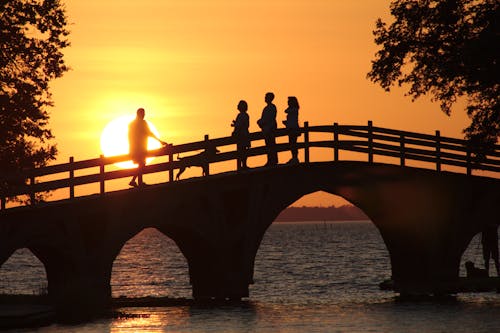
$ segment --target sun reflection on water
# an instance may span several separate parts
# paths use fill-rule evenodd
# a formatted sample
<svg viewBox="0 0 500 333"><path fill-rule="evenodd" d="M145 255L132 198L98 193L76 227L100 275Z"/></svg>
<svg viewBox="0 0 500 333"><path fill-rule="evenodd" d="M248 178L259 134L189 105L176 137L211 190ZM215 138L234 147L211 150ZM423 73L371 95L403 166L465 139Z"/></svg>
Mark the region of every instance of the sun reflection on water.
<svg viewBox="0 0 500 333"><path fill-rule="evenodd" d="M113 321L110 327L110 333L127 333L140 331L144 333L169 332L181 332L186 323L190 315L188 309L185 307L170 307L168 308L127 308L124 316Z"/></svg>

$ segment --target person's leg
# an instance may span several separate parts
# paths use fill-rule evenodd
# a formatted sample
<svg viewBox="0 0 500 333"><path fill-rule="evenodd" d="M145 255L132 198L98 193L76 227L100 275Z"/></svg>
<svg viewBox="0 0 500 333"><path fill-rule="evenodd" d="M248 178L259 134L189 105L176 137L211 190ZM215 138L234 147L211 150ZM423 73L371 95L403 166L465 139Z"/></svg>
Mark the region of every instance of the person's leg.
<svg viewBox="0 0 500 333"><path fill-rule="evenodd" d="M271 165L272 163L272 151L271 153L272 142L271 137L267 135L266 134L264 138L265 142L267 151L267 161L266 165Z"/></svg>
<svg viewBox="0 0 500 333"><path fill-rule="evenodd" d="M242 164L242 168L245 169L247 168L247 153L248 147L246 145L243 148L242 153L242 155L243 153L241 162Z"/></svg>
<svg viewBox="0 0 500 333"><path fill-rule="evenodd" d="M146 162L145 160L144 160L140 162L138 166L138 174L137 172L138 184L139 186L144 184L143 179L143 170L145 166Z"/></svg>
<svg viewBox="0 0 500 333"><path fill-rule="evenodd" d="M276 141L273 133L270 137L269 140L270 144L270 148L271 164L274 165L278 164L278 158L276 148Z"/></svg>
<svg viewBox="0 0 500 333"><path fill-rule="evenodd" d="M237 161L237 170L240 170L243 166L243 152L244 148L242 144L238 142L237 147L238 156Z"/></svg>
<svg viewBox="0 0 500 333"><path fill-rule="evenodd" d="M136 172L135 176L134 174L130 182L129 183L130 186L135 187L137 186L136 180L138 176Z"/></svg>

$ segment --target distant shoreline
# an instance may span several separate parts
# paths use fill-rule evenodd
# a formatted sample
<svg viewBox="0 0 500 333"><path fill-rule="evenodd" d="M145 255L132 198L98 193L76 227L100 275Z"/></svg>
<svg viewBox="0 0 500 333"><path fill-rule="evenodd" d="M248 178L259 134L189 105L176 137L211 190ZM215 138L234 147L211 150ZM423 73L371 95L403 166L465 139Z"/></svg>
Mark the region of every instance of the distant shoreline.
<svg viewBox="0 0 500 333"><path fill-rule="evenodd" d="M372 221L368 219L355 219L353 220L275 220L274 223L287 224L294 224L309 223L313 224L314 223L364 223L369 223Z"/></svg>
<svg viewBox="0 0 500 333"><path fill-rule="evenodd" d="M370 219L363 211L356 207L351 205L345 205L338 207L333 206L325 207L309 207L305 206L301 207L289 207L280 213L274 222L321 222L325 221L332 222L365 221L369 221Z"/></svg>

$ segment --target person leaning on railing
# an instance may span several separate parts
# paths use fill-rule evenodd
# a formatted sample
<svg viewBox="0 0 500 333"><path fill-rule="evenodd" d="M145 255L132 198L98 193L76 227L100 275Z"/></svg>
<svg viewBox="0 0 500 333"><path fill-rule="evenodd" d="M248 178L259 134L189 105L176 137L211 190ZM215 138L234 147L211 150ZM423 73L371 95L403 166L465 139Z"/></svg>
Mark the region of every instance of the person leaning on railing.
<svg viewBox="0 0 500 333"><path fill-rule="evenodd" d="M239 113L234 121L233 119L231 126L234 127L232 134L237 140L238 162L238 170L247 169L247 160L246 151L251 145L249 134L249 116L247 112L248 108L247 102L241 99L237 107Z"/></svg>
<svg viewBox="0 0 500 333"><path fill-rule="evenodd" d="M288 130L289 143L291 146L291 150L292 158L286 163L291 164L295 164L299 163L298 156L298 150L296 145L299 134L298 112L300 107L297 98L294 96L290 96L288 99L288 108L284 111L287 115L286 120L283 121L283 123Z"/></svg>

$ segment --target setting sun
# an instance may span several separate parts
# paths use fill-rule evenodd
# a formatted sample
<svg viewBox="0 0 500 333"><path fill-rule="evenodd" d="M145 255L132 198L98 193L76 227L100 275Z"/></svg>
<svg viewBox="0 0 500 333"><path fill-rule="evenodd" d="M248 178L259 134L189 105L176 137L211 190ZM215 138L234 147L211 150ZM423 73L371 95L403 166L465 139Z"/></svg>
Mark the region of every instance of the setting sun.
<svg viewBox="0 0 500 333"><path fill-rule="evenodd" d="M119 117L113 120L106 125L101 134L100 143L101 150L104 156L115 156L129 154L128 131L128 124L136 117L129 115ZM152 138L148 138L148 150L157 149L161 147L160 143ZM132 168L136 165L131 161L126 161L128 162L116 163L117 166L123 168ZM146 120L152 132L157 136L160 136L157 130L151 122ZM154 158L148 158L146 162L150 162Z"/></svg>

